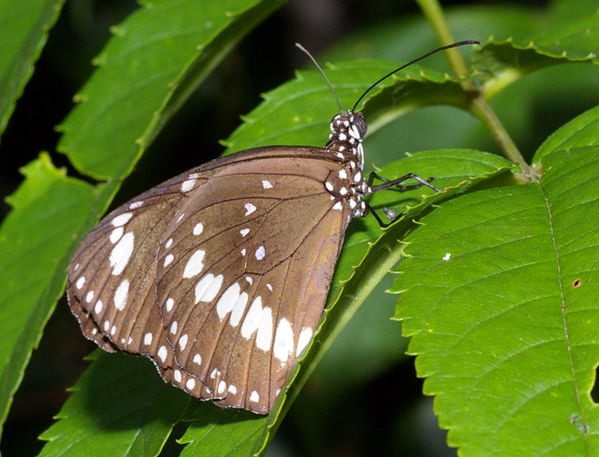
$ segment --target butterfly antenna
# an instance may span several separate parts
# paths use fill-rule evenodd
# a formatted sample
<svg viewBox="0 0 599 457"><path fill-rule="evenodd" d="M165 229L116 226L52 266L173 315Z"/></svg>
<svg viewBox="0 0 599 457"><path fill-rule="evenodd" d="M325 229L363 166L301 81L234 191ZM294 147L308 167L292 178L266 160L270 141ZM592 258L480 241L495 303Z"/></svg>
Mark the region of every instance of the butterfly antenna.
<svg viewBox="0 0 599 457"><path fill-rule="evenodd" d="M295 42L295 46L297 47L307 55L314 64L322 76L329 87L330 90L333 95L341 113L343 109L335 92L332 85L328 79L324 72L315 59L301 44Z"/></svg>
<svg viewBox="0 0 599 457"><path fill-rule="evenodd" d="M387 78L405 68L427 57L440 51L455 47L472 44L480 44L480 42L476 40L466 40L439 47L395 69L390 72L382 77L370 86L358 99L352 109L354 113L356 108L363 99L370 91Z"/></svg>

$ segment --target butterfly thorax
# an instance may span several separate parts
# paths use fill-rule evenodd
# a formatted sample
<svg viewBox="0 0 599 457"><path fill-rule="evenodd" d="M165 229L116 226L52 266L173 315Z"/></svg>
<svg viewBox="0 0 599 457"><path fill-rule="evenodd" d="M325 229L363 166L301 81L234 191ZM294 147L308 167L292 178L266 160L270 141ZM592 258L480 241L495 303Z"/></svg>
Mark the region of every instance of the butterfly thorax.
<svg viewBox="0 0 599 457"><path fill-rule="evenodd" d="M336 172L336 176L332 173L324 184L332 198L348 205L353 217L362 217L366 211L366 206L362 197L371 193L363 172L364 158L362 142L367 129L367 124L361 112L355 113L351 111L345 111L333 117L330 123L331 134L325 148L333 153L341 160L343 167Z"/></svg>

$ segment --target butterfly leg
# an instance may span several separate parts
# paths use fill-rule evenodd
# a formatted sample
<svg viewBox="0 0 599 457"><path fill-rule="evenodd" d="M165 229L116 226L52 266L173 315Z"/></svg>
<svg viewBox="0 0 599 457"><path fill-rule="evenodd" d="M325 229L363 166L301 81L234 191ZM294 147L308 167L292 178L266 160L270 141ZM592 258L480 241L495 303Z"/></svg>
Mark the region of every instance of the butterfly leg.
<svg viewBox="0 0 599 457"><path fill-rule="evenodd" d="M370 188L372 193L390 188L394 188L403 191L415 189L425 186L430 188L438 192L442 191L430 182L435 178L424 179L413 173L409 173L397 179L391 180L381 176L374 172L371 172L368 179L367 183ZM371 206L366 201L366 208L375 218L380 227L384 228L387 227L404 215L404 212L398 214L391 209L383 208L389 221L390 222L384 222ZM409 185L402 185L401 183L409 179L413 179L417 181L417 184ZM372 185L375 179L382 181L382 184L376 185Z"/></svg>
<svg viewBox="0 0 599 457"><path fill-rule="evenodd" d="M368 179L367 183L373 192L387 189L394 187L401 191L409 190L419 188L425 186L430 188L440 193L440 189L430 183L435 179L432 177L425 179L413 173L409 173L397 179L391 180L381 176L374 172L371 172ZM409 185L401 185L401 183L409 179L415 179L419 184ZM374 186L372 185L376 178L384 183Z"/></svg>

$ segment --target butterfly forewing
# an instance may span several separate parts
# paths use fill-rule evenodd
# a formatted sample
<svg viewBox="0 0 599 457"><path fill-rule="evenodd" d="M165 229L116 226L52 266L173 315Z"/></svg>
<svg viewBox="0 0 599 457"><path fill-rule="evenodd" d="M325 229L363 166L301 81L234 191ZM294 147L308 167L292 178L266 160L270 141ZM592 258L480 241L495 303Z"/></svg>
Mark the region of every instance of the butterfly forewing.
<svg viewBox="0 0 599 457"><path fill-rule="evenodd" d="M330 210L335 203L324 187L324 182L338 163L321 153L311 152L311 158L280 157L288 148L278 148L278 153L229 166L214 175L182 205L165 233L158 252L157 295L170 346L175 349L175 383L197 396L218 400L222 406L242 407L263 413L268 411L297 356L305 346L320 318L326 299L330 280L348 218L344 211ZM309 296L305 293L308 286L313 290Z"/></svg>

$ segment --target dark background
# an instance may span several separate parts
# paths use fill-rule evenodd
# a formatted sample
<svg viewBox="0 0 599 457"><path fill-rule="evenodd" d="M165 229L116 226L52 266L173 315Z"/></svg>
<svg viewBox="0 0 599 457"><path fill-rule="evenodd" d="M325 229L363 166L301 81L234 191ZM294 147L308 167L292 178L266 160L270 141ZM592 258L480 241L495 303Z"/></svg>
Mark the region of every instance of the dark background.
<svg viewBox="0 0 599 457"><path fill-rule="evenodd" d="M297 40L317 56L353 32L379 23L419 13L412 1L314 0L294 0L261 24L231 53L170 122L147 152L117 197L115 205L159 182L198 164L198 157L217 156L223 149L217 141L228 136L239 123L239 116L248 112L260 102L260 95L293 77L295 69L307 66L306 58L292 46ZM322 374L307 385L278 433L268 455L423 455L450 456L456 453L444 444L444 433L437 428L430 400L421 395L421 381L416 378L412 359L402 357L402 361L371 377L368 383L355 386L344 397L326 398ZM15 111L0 144L3 164L0 168L0 195L4 197L13 192L23 180L17 169L32 160L43 150L50 151L55 164L66 167L70 175L78 176L63 155L54 152L59 136L54 130L72 108L72 97L93 71L91 61L110 37L109 27L121 21L138 6L131 0L75 0L67 2ZM81 336L78 326L63 299L49 322L39 349L34 352L6 424L2 445L3 455L35 455L44 444L35 438L50 425L68 395L66 388L74 384L86 366L82 358L96 347ZM390 297L385 304L387 315L391 316L395 299ZM10 207L4 201L0 205L0 218L4 217ZM165 452L178 452L172 438ZM470 2L443 2L445 7ZM526 3L543 7L544 1ZM164 160L164 154L177 160ZM486 4L504 4L487 0Z"/></svg>

